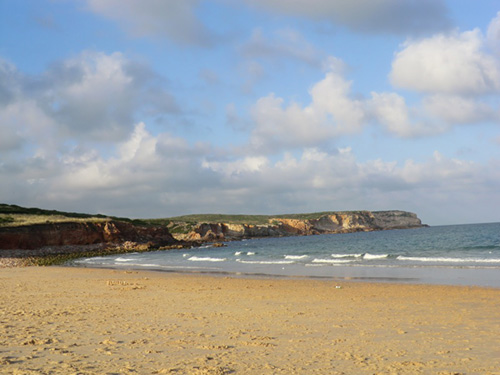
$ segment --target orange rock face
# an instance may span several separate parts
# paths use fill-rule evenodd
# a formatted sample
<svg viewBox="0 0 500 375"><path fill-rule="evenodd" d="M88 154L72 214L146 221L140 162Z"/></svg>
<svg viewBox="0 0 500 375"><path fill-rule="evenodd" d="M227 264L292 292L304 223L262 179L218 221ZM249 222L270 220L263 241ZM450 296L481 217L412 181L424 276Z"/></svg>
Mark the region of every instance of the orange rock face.
<svg viewBox="0 0 500 375"><path fill-rule="evenodd" d="M27 226L11 227L0 228L0 249L35 249L47 246L86 245L101 243L110 243L130 241L141 243L151 242L158 246L166 246L174 244L177 242L165 227L144 227L136 226L125 222L111 221L106 222L88 223L73 222L48 224L39 224Z"/></svg>
<svg viewBox="0 0 500 375"><path fill-rule="evenodd" d="M210 223L198 224L189 234L179 236L189 241L197 240L206 241L243 239L243 238L323 234L328 233L341 233L363 231L368 231L409 228L417 228L423 226L419 218L413 213L402 211L358 211L352 212L326 214L316 219L294 219L277 217L270 219L270 223L266 225L234 224L220 223Z"/></svg>

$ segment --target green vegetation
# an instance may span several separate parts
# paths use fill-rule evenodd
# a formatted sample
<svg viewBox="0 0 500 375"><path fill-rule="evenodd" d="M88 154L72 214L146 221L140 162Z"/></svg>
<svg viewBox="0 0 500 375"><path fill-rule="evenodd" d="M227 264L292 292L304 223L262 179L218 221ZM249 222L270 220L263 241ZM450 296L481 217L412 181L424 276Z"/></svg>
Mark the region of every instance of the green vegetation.
<svg viewBox="0 0 500 375"><path fill-rule="evenodd" d="M15 218L11 216L4 215L0 215L0 225L10 224L14 222L15 220Z"/></svg>
<svg viewBox="0 0 500 375"><path fill-rule="evenodd" d="M294 214L274 215L269 217L278 218L292 219L303 220L307 220L318 219L325 215L344 214L359 214L367 211L324 211L326 212L306 213Z"/></svg>
<svg viewBox="0 0 500 375"><path fill-rule="evenodd" d="M262 225L269 224L273 219L280 218L304 220L317 219L325 215L353 213L360 213L364 211L345 211L339 212L328 211L324 212L293 214L269 215L236 215L214 214L197 214L180 216L161 219L149 219L145 221L152 223L154 222L160 224L167 225L171 222L181 223L179 222L190 223L220 223L241 224Z"/></svg>
<svg viewBox="0 0 500 375"><path fill-rule="evenodd" d="M65 212L54 210L48 210L37 208L27 208L15 205L4 204L0 204L0 214L18 214L38 216L60 216L76 218L90 218L94 217L103 218L107 217L99 214L95 215L71 212Z"/></svg>
<svg viewBox="0 0 500 375"><path fill-rule="evenodd" d="M150 225L158 225L167 226L172 234L185 234L190 232L196 224L203 223L217 223L236 224L259 225L265 225L269 224L276 225L279 223L276 219L281 218L286 219L307 220L318 219L325 215L361 213L365 211L325 211L325 212L293 214L267 215L245 215L241 214L237 215L223 214L193 214L160 219L144 219L143 221Z"/></svg>
<svg viewBox="0 0 500 375"><path fill-rule="evenodd" d="M11 226L9 227L19 226L41 224L51 223L74 222L101 222L111 220L108 218L101 218L97 217L81 218L68 217L59 215L42 215L20 214L14 214L10 215L0 214L0 227Z"/></svg>
<svg viewBox="0 0 500 375"><path fill-rule="evenodd" d="M138 225L148 225L144 221L138 220L133 220L126 218L114 217L110 217L100 214L95 214L95 215L71 212L65 212L54 210L48 210L37 208L27 208L15 205L4 204L0 204L0 227L5 226L15 226L39 224L50 223L73 222L99 222L112 220L129 222Z"/></svg>
<svg viewBox="0 0 500 375"><path fill-rule="evenodd" d="M46 223L69 222L91 222L111 220L128 222L135 225L152 226L167 226L171 233L189 233L197 223L223 223L234 224L265 225L271 223L277 224L274 219L279 218L305 220L318 219L325 215L355 213L360 213L364 211L329 211L313 213L269 215L245 215L241 214L237 215L221 214L197 214L155 219L147 219L135 220L127 218L108 216L100 214L95 215L71 212L65 212L54 210L48 210L37 208L27 208L14 205L0 204L0 226L16 226Z"/></svg>
<svg viewBox="0 0 500 375"><path fill-rule="evenodd" d="M235 215L213 214L195 214L191 215L187 215L174 217L163 219L145 220L151 222L155 221L157 222L162 220L170 222L181 222L194 224L199 223L219 223L244 224L251 224L255 225L260 224L269 224L269 219L273 216L261 215Z"/></svg>

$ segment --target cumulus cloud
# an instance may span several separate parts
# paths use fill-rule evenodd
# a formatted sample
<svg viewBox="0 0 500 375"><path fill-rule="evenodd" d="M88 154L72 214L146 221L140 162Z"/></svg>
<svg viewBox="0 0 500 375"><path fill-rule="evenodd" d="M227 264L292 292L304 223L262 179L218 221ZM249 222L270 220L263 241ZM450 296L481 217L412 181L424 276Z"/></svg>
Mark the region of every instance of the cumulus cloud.
<svg viewBox="0 0 500 375"><path fill-rule="evenodd" d="M415 41L407 41L404 45L402 50L397 53L393 62L390 78L394 86L426 93L436 93L456 95L469 95L495 93L500 92L500 63L496 58L484 50L486 40L478 29L461 33L455 32L451 34L438 34L429 38Z"/></svg>
<svg viewBox="0 0 500 375"><path fill-rule="evenodd" d="M206 188L213 185L212 181L214 173L202 167L199 155L207 153L207 149L201 145L191 146L183 139L164 133L154 137L148 130L144 123L137 123L126 139L117 143L114 151L103 152L96 148L84 150L68 150L64 155L51 155L39 157L27 154L15 159L3 160L0 164L0 173L9 182L0 188L0 195L13 199L20 196L24 202L36 201L38 205L61 208L70 207L87 212L110 212L120 215L141 215L148 217L159 215L161 211L165 217L174 209L176 214L185 207L187 200L179 200L179 196L195 198L200 190L200 178ZM151 212L152 207L162 207L155 212Z"/></svg>
<svg viewBox="0 0 500 375"><path fill-rule="evenodd" d="M28 146L36 147L38 153L45 153L47 149L57 153L59 138L55 134L57 129L56 122L45 113L40 107L35 100L27 98L19 98L5 106L0 106L0 121L2 132L2 141L0 141L0 152L4 153L6 152L21 151Z"/></svg>
<svg viewBox="0 0 500 375"><path fill-rule="evenodd" d="M178 43L196 45L206 45L211 43L213 38L211 33L196 15L196 10L199 4L200 0L143 0L139 2L134 0L87 0L88 7L92 12L119 22L131 35L139 37L166 37Z"/></svg>
<svg viewBox="0 0 500 375"><path fill-rule="evenodd" d="M297 212L321 211L326 209L339 210L366 209L387 209L388 205L418 212L425 220L426 215L444 219L452 214L458 222L468 222L468 215L472 212L476 212L478 200L491 200L498 202L496 190L499 181L489 176L489 167L478 165L477 163L446 157L437 151L426 160L419 162L408 160L400 164L394 161L370 160L360 163L350 148L341 149L331 153L321 151L316 148L304 149L298 157L286 152L280 160L272 162L267 158L245 158L223 162L211 163L204 163L204 167L222 175L228 198L233 209L251 207L258 213L285 213L290 206ZM456 205L457 200L463 202L463 206ZM483 196L479 198L475 193L480 191ZM491 220L495 214L491 212Z"/></svg>
<svg viewBox="0 0 500 375"><path fill-rule="evenodd" d="M166 83L164 79L152 71L148 66L130 61L120 53L107 54L95 52L84 52L77 57L55 63L43 73L37 76L24 75L12 66L0 65L0 73L7 84L0 87L0 116L5 127L28 133L32 132L35 137L45 135L65 139L76 137L80 140L101 141L111 141L125 138L133 126L138 113L154 116L179 112L175 98L165 89Z"/></svg>
<svg viewBox="0 0 500 375"><path fill-rule="evenodd" d="M19 74L15 66L4 60L0 57L0 106L5 105L12 101L18 93L20 88L19 81Z"/></svg>
<svg viewBox="0 0 500 375"><path fill-rule="evenodd" d="M361 32L372 33L419 34L431 33L449 28L451 23L448 17L446 3L441 0L353 0L345 1L317 0L297 0L293 1L285 0L244 0L247 4L282 14L287 14L299 17L307 17L316 20L323 20Z"/></svg>
<svg viewBox="0 0 500 375"><path fill-rule="evenodd" d="M487 40L489 47L497 53L500 53L500 12L498 12L496 16L490 23L487 30Z"/></svg>
<svg viewBox="0 0 500 375"><path fill-rule="evenodd" d="M388 132L402 138L408 138L429 136L441 133L448 129L448 125L432 116L427 115L425 111L418 107L409 107L403 97L396 93L380 93L372 92L372 97L368 104L372 115Z"/></svg>
<svg viewBox="0 0 500 375"><path fill-rule="evenodd" d="M306 106L293 102L285 106L284 99L271 94L258 100L252 110L252 115L255 125L251 137L251 147L256 150L278 151L285 147L311 147L328 141L333 137L340 135L356 133L361 129L365 115L364 102L354 98L351 92L351 83L342 76L342 61L330 57L329 68L324 79L316 83L309 91L311 102Z"/></svg>
<svg viewBox="0 0 500 375"><path fill-rule="evenodd" d="M377 119L390 131L402 137L439 134L456 125L484 123L500 123L500 113L498 109L500 94L500 60L494 49L498 46L498 30L500 30L500 13L491 21L486 36L478 29L461 32L457 30L449 33L441 33L422 39L409 39L402 46L400 50L395 54L390 75L391 82L397 88L413 91L420 95L420 102L411 106L407 106L403 97L395 93L372 94L372 108Z"/></svg>
<svg viewBox="0 0 500 375"><path fill-rule="evenodd" d="M431 116L435 118L442 119L445 123L452 124L471 124L483 122L500 122L500 112L496 109L492 108L490 103L479 99L455 95L441 95L437 94L426 96L423 100L423 109Z"/></svg>
<svg viewBox="0 0 500 375"><path fill-rule="evenodd" d="M163 217L192 212L265 213L270 214L329 210L376 209L400 208L417 212L425 220L426 216L436 218L444 211L443 219L452 215L458 221L467 222L467 217L474 214L474 204L480 199L494 206L498 201L498 165L483 166L476 163L446 157L437 152L424 162L409 160L400 164L394 161L372 160L360 161L349 147L328 152L313 147L300 150L294 154L286 152L273 159L263 155L237 157L227 152L220 152L205 144L190 144L187 140L165 133L153 135L145 123L137 123L126 139L117 143L115 148L104 153L97 148L72 149L58 155L22 154L15 158L3 158L0 162L0 173L4 182L0 186L0 194L5 200L46 207L138 217ZM464 206L456 205L457 200L464 201Z"/></svg>

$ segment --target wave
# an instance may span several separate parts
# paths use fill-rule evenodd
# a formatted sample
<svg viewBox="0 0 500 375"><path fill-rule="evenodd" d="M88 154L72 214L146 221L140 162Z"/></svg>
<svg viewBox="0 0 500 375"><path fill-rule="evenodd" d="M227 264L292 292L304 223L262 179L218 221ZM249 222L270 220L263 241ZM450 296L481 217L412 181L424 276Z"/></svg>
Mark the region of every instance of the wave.
<svg viewBox="0 0 500 375"><path fill-rule="evenodd" d="M162 265L158 264L133 264L133 266L151 267L163 267Z"/></svg>
<svg viewBox="0 0 500 375"><path fill-rule="evenodd" d="M384 259L389 257L389 254L374 254L367 253L363 254L363 259L367 260Z"/></svg>
<svg viewBox="0 0 500 375"><path fill-rule="evenodd" d="M339 258L360 258L364 255L362 254L331 254L331 257L334 258L338 259Z"/></svg>
<svg viewBox="0 0 500 375"><path fill-rule="evenodd" d="M92 257L90 258L81 259L77 259L73 262L78 263L86 263L88 262L95 263L95 261L104 260L110 259L107 257Z"/></svg>
<svg viewBox="0 0 500 375"><path fill-rule="evenodd" d="M201 257L193 256L187 259L190 261L198 261L217 262L222 262L227 260L227 258L219 258L205 257Z"/></svg>
<svg viewBox="0 0 500 375"><path fill-rule="evenodd" d="M438 257L413 257L399 256L395 259L400 260L423 262L435 262L458 263L500 263L500 259L490 258L491 259L479 258L460 258Z"/></svg>
<svg viewBox="0 0 500 375"><path fill-rule="evenodd" d="M247 261L239 259L236 259L237 262L247 264L287 264L291 264L295 263L294 261L286 260L267 261Z"/></svg>
<svg viewBox="0 0 500 375"><path fill-rule="evenodd" d="M295 260L305 259L309 258L309 255L285 255L284 259Z"/></svg>
<svg viewBox="0 0 500 375"><path fill-rule="evenodd" d="M142 263L131 263L123 264L123 262L119 260L115 260L115 261L114 265L118 266L135 267L157 267L161 268L164 267L160 264ZM115 262L118 261L118 263Z"/></svg>
<svg viewBox="0 0 500 375"><path fill-rule="evenodd" d="M354 262L354 260L342 259L322 259L316 258L312 260L312 263L325 263L336 264L349 263Z"/></svg>
<svg viewBox="0 0 500 375"><path fill-rule="evenodd" d="M245 255L252 256L250 255L255 255L255 252L247 252L241 251L237 251L233 254L236 256Z"/></svg>
<svg viewBox="0 0 500 375"><path fill-rule="evenodd" d="M136 260L136 259L131 258L127 258L119 257L115 259L115 262L128 262Z"/></svg>

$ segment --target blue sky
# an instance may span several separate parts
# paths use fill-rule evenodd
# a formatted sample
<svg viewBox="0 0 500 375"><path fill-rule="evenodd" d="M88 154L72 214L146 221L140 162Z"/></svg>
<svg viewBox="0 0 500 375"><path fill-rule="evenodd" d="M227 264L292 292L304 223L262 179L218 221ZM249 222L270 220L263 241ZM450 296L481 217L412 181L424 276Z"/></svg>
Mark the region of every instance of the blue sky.
<svg viewBox="0 0 500 375"><path fill-rule="evenodd" d="M163 217L194 213L229 213L272 214L337 210L409 210L431 225L499 221L500 189L500 7L497 1L433 0L335 0L141 0L20 0L0 2L0 201L19 205L133 217Z"/></svg>

